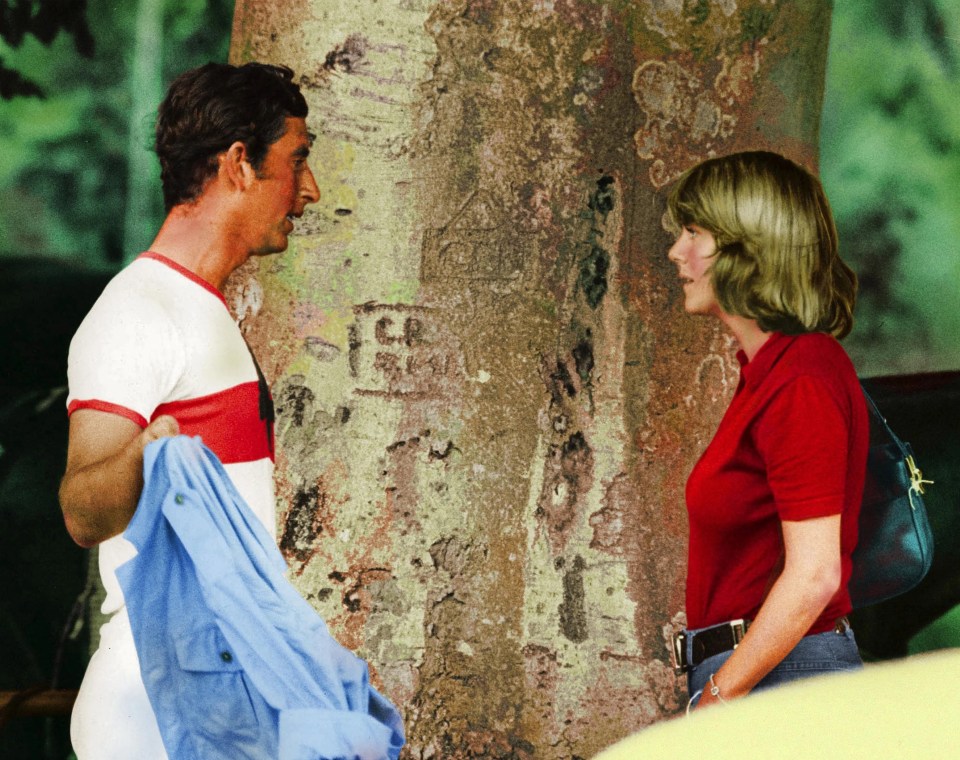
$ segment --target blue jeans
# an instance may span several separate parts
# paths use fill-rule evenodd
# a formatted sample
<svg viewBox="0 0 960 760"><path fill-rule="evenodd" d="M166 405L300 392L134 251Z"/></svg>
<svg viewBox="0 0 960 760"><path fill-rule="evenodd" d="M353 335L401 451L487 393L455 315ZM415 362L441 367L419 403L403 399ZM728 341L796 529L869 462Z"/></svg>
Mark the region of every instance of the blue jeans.
<svg viewBox="0 0 960 760"><path fill-rule="evenodd" d="M826 673L859 669L863 666L852 629L848 627L843 634L833 630L804 637L788 655L753 688L752 693L801 679ZM729 650L708 658L690 669L687 674L689 695L698 697L698 692L702 691L709 680L710 675L716 673L734 650ZM692 637L688 636L686 643L688 661L692 656Z"/></svg>

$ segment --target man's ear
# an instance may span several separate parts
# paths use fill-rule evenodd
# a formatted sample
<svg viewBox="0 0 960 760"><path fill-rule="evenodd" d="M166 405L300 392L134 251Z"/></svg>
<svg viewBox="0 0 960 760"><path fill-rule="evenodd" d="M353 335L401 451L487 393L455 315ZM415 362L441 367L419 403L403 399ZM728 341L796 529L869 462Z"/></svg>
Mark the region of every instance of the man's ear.
<svg viewBox="0 0 960 760"><path fill-rule="evenodd" d="M256 177L256 173L249 160L246 147L242 141L235 141L220 155L219 170L222 177L235 189L244 190L248 188Z"/></svg>

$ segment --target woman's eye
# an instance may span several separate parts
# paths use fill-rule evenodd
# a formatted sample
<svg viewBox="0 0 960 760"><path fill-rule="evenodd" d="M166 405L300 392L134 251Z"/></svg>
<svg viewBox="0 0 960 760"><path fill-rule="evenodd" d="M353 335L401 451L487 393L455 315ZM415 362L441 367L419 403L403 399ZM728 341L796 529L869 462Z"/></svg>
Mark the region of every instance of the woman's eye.
<svg viewBox="0 0 960 760"><path fill-rule="evenodd" d="M692 237L696 237L697 233L697 230L691 227L685 225L684 230Z"/></svg>

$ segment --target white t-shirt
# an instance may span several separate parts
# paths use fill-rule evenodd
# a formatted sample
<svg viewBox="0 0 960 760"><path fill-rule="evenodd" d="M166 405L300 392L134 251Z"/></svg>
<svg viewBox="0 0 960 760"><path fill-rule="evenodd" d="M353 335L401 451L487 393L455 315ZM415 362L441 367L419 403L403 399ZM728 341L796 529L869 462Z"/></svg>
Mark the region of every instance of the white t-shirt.
<svg viewBox="0 0 960 760"><path fill-rule="evenodd" d="M68 410L93 409L119 414L144 427L163 413L176 417L182 434L198 436L220 459L237 490L270 532L275 535L272 404L267 387L221 293L208 283L164 256L146 252L112 279L72 339L68 364ZM144 686L116 569L137 553L134 547L120 535L100 544L99 570L107 593L102 612L112 617L101 629L101 644L88 666L70 722L72 746L79 760L166 760L166 754Z"/></svg>
<svg viewBox="0 0 960 760"><path fill-rule="evenodd" d="M276 535L273 478L273 428L269 389L260 379L252 356L219 291L185 268L158 254L146 252L112 279L79 328L71 343L68 364L68 414L80 409L95 409L123 415L143 427L162 413L174 415L183 434L198 435L220 459L235 486L272 535ZM107 593L102 612L111 615L123 607L122 592L114 574L117 567L136 554L132 545L119 535L100 544L100 573Z"/></svg>

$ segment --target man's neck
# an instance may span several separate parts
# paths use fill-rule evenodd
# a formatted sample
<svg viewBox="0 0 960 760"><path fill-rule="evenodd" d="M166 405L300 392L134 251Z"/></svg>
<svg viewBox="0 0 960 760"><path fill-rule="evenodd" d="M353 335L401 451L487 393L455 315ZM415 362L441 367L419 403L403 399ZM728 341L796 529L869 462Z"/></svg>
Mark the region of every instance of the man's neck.
<svg viewBox="0 0 960 760"><path fill-rule="evenodd" d="M152 252L165 256L221 290L230 274L248 258L248 254L237 249L230 239L228 224L222 210L212 208L210 203L180 204L171 210L150 247Z"/></svg>

